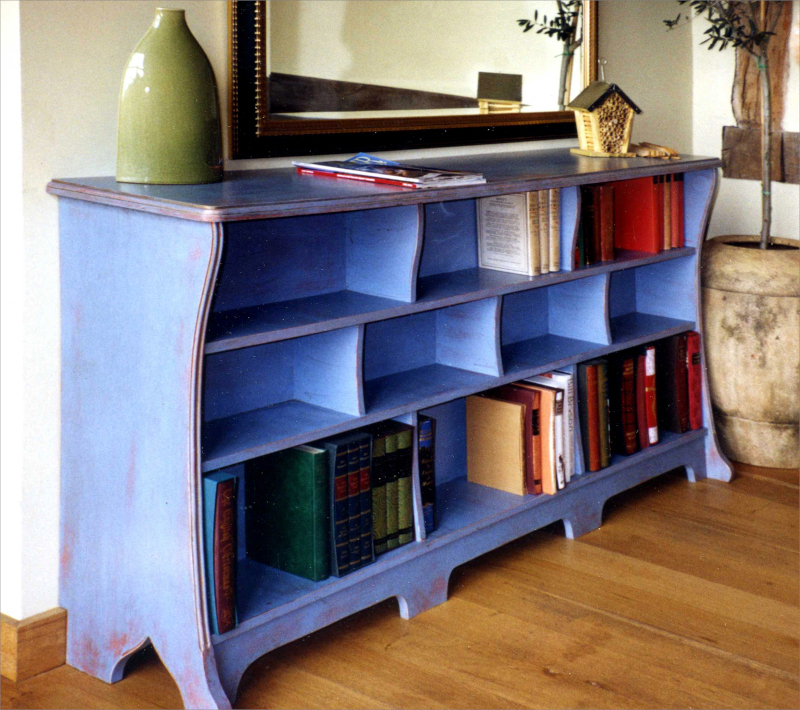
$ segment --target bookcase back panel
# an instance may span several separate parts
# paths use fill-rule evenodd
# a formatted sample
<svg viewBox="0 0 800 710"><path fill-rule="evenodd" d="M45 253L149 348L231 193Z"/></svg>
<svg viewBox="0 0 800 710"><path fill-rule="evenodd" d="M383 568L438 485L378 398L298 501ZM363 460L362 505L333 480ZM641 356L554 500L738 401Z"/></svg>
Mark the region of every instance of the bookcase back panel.
<svg viewBox="0 0 800 710"><path fill-rule="evenodd" d="M717 178L715 169L684 173L684 219L685 245L696 247L705 237L705 233L715 195L715 187Z"/></svg>
<svg viewBox="0 0 800 710"><path fill-rule="evenodd" d="M364 379L368 380L425 366L436 361L436 311L430 311L422 313L366 324L364 344Z"/></svg>
<svg viewBox="0 0 800 710"><path fill-rule="evenodd" d="M224 226L224 247L212 309L217 312L276 302L308 297L346 289L345 214L326 214L300 217L230 223Z"/></svg>
<svg viewBox="0 0 800 710"><path fill-rule="evenodd" d="M636 276L636 305L639 312L687 320L694 320L696 311L696 258L691 256L640 267L634 269Z"/></svg>
<svg viewBox="0 0 800 710"><path fill-rule="evenodd" d="M466 407L464 398L459 398L452 401L423 410L419 412L436 420L435 459L435 480L437 488L451 480L464 477L466 472ZM437 511L437 517L445 516L447 512L440 507Z"/></svg>
<svg viewBox="0 0 800 710"><path fill-rule="evenodd" d="M436 311L436 362L449 366L495 376L502 375L502 365L499 347L499 333L501 298L491 298L468 303Z"/></svg>
<svg viewBox="0 0 800 710"><path fill-rule="evenodd" d="M601 344L610 344L610 338L607 311L608 273L585 278L548 287L549 309L549 327L552 334L564 337L570 337Z"/></svg>
<svg viewBox="0 0 800 710"><path fill-rule="evenodd" d="M547 288L539 288L533 290L514 293L506 295L502 298L501 339L503 345L515 343L546 335L549 331L549 301Z"/></svg>
<svg viewBox="0 0 800 710"><path fill-rule="evenodd" d="M346 286L348 290L410 302L416 299L416 276L422 247L423 217L421 205L404 206L347 213L345 217L346 231Z"/></svg>
<svg viewBox="0 0 800 710"><path fill-rule="evenodd" d="M621 271L610 273L609 309L609 315L612 319L637 311L636 294L636 278L635 269L628 269Z"/></svg>
<svg viewBox="0 0 800 710"><path fill-rule="evenodd" d="M476 203L475 199L426 204L424 208L424 219L425 223L423 248L419 271L421 277L473 268L478 266Z"/></svg>

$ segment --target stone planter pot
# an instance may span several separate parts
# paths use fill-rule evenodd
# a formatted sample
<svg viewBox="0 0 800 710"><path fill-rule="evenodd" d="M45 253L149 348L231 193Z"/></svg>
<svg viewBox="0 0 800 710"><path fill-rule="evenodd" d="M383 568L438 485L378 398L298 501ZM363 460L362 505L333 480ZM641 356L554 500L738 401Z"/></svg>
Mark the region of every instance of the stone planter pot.
<svg viewBox="0 0 800 710"><path fill-rule="evenodd" d="M800 409L800 254L795 240L773 238L773 243L794 248L762 250L741 245L760 241L757 236L725 236L707 240L702 249L702 297L705 349L711 397L719 442L725 454L735 461L768 467L795 468L799 465L798 413Z"/></svg>

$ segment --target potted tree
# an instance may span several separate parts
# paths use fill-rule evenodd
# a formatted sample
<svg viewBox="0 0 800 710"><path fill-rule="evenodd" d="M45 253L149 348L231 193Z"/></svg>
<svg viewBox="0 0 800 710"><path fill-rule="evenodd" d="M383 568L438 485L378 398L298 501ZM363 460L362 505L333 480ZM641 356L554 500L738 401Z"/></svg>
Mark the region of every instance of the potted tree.
<svg viewBox="0 0 800 710"><path fill-rule="evenodd" d="M670 29L700 16L709 23L703 42L711 50L734 46L752 55L758 67L761 87L761 234L714 237L705 243L702 256L702 296L705 348L714 415L722 449L735 461L770 467L798 467L798 419L800 380L800 257L796 241L771 236L772 172L770 63L767 50L774 35L775 21L769 21L765 3L715 0L696 0L678 3L690 7L665 23Z"/></svg>

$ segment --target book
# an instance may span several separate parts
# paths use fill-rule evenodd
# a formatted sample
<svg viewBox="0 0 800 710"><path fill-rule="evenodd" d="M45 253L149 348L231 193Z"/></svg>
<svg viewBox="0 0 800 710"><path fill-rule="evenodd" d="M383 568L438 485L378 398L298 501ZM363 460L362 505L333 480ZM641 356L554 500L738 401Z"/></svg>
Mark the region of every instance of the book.
<svg viewBox="0 0 800 710"><path fill-rule="evenodd" d="M531 276L545 272L541 259L539 216L539 194L535 192L493 196L477 199L477 215L479 267Z"/></svg>
<svg viewBox="0 0 800 710"><path fill-rule="evenodd" d="M614 238L616 248L650 253L654 254L660 252L663 246L663 219L658 197L661 193L657 177L644 177L615 183L614 208Z"/></svg>
<svg viewBox="0 0 800 710"><path fill-rule="evenodd" d="M689 430L688 391L688 374L686 362L686 334L682 333L660 341L656 347L658 365L656 377L658 395L658 424L660 429L679 433L683 433Z"/></svg>
<svg viewBox="0 0 800 710"><path fill-rule="evenodd" d="M349 439L341 438L325 441L322 445L328 453L329 488L330 552L330 572L336 576L343 576L350 570L349 521L348 469L349 449Z"/></svg>
<svg viewBox="0 0 800 710"><path fill-rule="evenodd" d="M387 536L387 550L396 549L399 545L399 520L398 516L399 510L398 485L398 435L396 429L387 433L385 439L386 500Z"/></svg>
<svg viewBox="0 0 800 710"><path fill-rule="evenodd" d="M694 430L703 428L702 405L702 378L701 363L700 336L698 332L692 331L687 333L686 352L687 384L687 392L690 429Z"/></svg>
<svg viewBox="0 0 800 710"><path fill-rule="evenodd" d="M398 545L410 544L414 539L413 502L412 486L413 438L413 427L409 426L398 431L397 438L397 473L398 509Z"/></svg>
<svg viewBox="0 0 800 710"><path fill-rule="evenodd" d="M238 477L224 470L203 476L203 516L206 583L210 630L212 634L223 634L235 628L238 622L236 601L237 567L237 499Z"/></svg>
<svg viewBox="0 0 800 710"><path fill-rule="evenodd" d="M641 451L650 445L647 421L647 405L645 372L646 374L646 357L643 353L637 356L635 366L635 375L636 381L635 385L638 443Z"/></svg>
<svg viewBox="0 0 800 710"><path fill-rule="evenodd" d="M645 366L644 370L645 382L645 407L648 438L649 444L654 444L659 442L659 434L657 416L656 364L656 353L655 346L650 345L645 347Z"/></svg>
<svg viewBox="0 0 800 710"><path fill-rule="evenodd" d="M364 177L392 183L404 183L415 188L435 188L481 184L487 182L482 174L473 172L448 170L403 164L361 153L345 161L331 161L317 162L291 161L298 171L311 171L307 174L317 175L327 173L353 177Z"/></svg>
<svg viewBox="0 0 800 710"><path fill-rule="evenodd" d="M598 250L595 248L600 236L595 234L598 223L595 213L596 210L595 199L596 194L594 186L581 186L580 190L581 198L581 209L580 224L583 230L582 237L583 257L584 265L588 266L596 263L600 255Z"/></svg>
<svg viewBox="0 0 800 710"><path fill-rule="evenodd" d="M671 204L672 192L672 175L660 176L663 181L662 185L663 193L663 230L664 250L672 249L672 227L671 223L672 215L672 208Z"/></svg>
<svg viewBox="0 0 800 710"><path fill-rule="evenodd" d="M360 509L360 539L361 565L367 564L374 559L372 519L371 459L371 437L366 437L360 442L359 449L360 469L359 473Z"/></svg>
<svg viewBox="0 0 800 710"><path fill-rule="evenodd" d="M525 474L524 405L513 402L508 402L482 396L473 395L466 398L467 481L518 495L525 495L527 491Z"/></svg>
<svg viewBox="0 0 800 710"><path fill-rule="evenodd" d="M426 535L435 532L436 512L435 458L435 447L436 419L420 414L418 418L418 461L423 518Z"/></svg>
<svg viewBox="0 0 800 710"><path fill-rule="evenodd" d="M542 493L550 495L555 494L565 483L563 463L563 439L558 436L563 427L563 391L553 387L551 383L547 385L537 385L525 380L515 383L515 387L527 389L540 394L539 406L540 454L539 453Z"/></svg>
<svg viewBox="0 0 800 710"><path fill-rule="evenodd" d="M387 527L386 488L385 435L375 435L373 439L371 465L373 542L374 554L379 555L387 551Z"/></svg>
<svg viewBox="0 0 800 710"><path fill-rule="evenodd" d="M315 581L327 578L330 574L330 505L328 455L324 448L304 445L281 451L255 459L246 466L245 483L248 510L245 523L247 556L254 560L289 573Z"/></svg>
<svg viewBox="0 0 800 710"><path fill-rule="evenodd" d="M361 566L361 541L360 480L361 475L360 452L361 441L350 441L348 448L348 539L349 570L354 570Z"/></svg>
<svg viewBox="0 0 800 710"><path fill-rule="evenodd" d="M621 438L618 452L625 455L630 455L638 451L637 439L636 403L635 392L635 370L633 357L625 357L622 361L621 366L619 395L620 399L620 420Z"/></svg>
<svg viewBox="0 0 800 710"><path fill-rule="evenodd" d="M561 371L553 371L527 379L528 382L558 387L564 391L563 441L565 481L568 483L575 471L575 392L573 374Z"/></svg>
<svg viewBox="0 0 800 710"><path fill-rule="evenodd" d="M540 266L542 275L551 271L550 264L550 246L549 237L550 233L549 222L550 207L549 206L549 192L546 190L541 190L536 192L538 193L538 215L539 229L540 251Z"/></svg>
<svg viewBox="0 0 800 710"><path fill-rule="evenodd" d="M596 186L595 200L596 206L596 222L599 232L600 254L600 261L614 260L615 256L614 241L614 186L609 183Z"/></svg>
<svg viewBox="0 0 800 710"><path fill-rule="evenodd" d="M672 176L672 183L671 208L672 212L671 221L671 242L672 248L680 248L684 247L685 240L684 236L685 232L684 219L684 176L681 172Z"/></svg>
<svg viewBox="0 0 800 710"><path fill-rule="evenodd" d="M540 423L540 393L536 390L513 384L507 384L487 391L482 395L499 400L518 403L524 407L523 416L523 433L525 444L525 468L526 488L527 492L537 494L542 492L542 469Z"/></svg>
<svg viewBox="0 0 800 710"><path fill-rule="evenodd" d="M560 251L561 247L560 230L560 188L551 188L549 191L549 244L550 248L549 257L549 268L550 272L558 272L560 269L560 262L561 258Z"/></svg>
<svg viewBox="0 0 800 710"><path fill-rule="evenodd" d="M578 406L581 425L582 442L585 468L588 472L598 471L600 467L600 443L597 375L597 363L590 361L578 364Z"/></svg>
<svg viewBox="0 0 800 710"><path fill-rule="evenodd" d="M597 389L598 423L600 458L600 468L607 467L610 463L609 425L608 406L608 362L604 359L597 359Z"/></svg>

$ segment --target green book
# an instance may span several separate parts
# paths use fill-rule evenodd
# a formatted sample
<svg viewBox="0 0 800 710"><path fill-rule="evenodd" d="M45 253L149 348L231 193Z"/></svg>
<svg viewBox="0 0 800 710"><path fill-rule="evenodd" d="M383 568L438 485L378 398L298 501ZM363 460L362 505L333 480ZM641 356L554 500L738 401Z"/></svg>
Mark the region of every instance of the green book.
<svg viewBox="0 0 800 710"><path fill-rule="evenodd" d="M599 432L600 456L600 464L601 468L609 466L610 462L609 412L608 389L608 364L606 360L597 360L597 367L598 393L598 410Z"/></svg>
<svg viewBox="0 0 800 710"><path fill-rule="evenodd" d="M412 542L414 538L413 519L412 474L412 457L413 426L398 432L397 437L397 484L398 506L398 544L403 545Z"/></svg>
<svg viewBox="0 0 800 710"><path fill-rule="evenodd" d="M397 432L387 434L385 441L386 500L387 522L387 550L396 549L399 545L398 510L398 458L397 454L398 442Z"/></svg>
<svg viewBox="0 0 800 710"><path fill-rule="evenodd" d="M374 550L375 556L387 552L387 526L386 493L385 452L386 436L385 435L375 435L373 439L371 476L372 490L372 517Z"/></svg>
<svg viewBox="0 0 800 710"><path fill-rule="evenodd" d="M247 466L245 480L248 513L246 517L246 548L248 558L316 582L330 576L330 518L328 455L324 449L311 446L299 446L253 460Z"/></svg>

